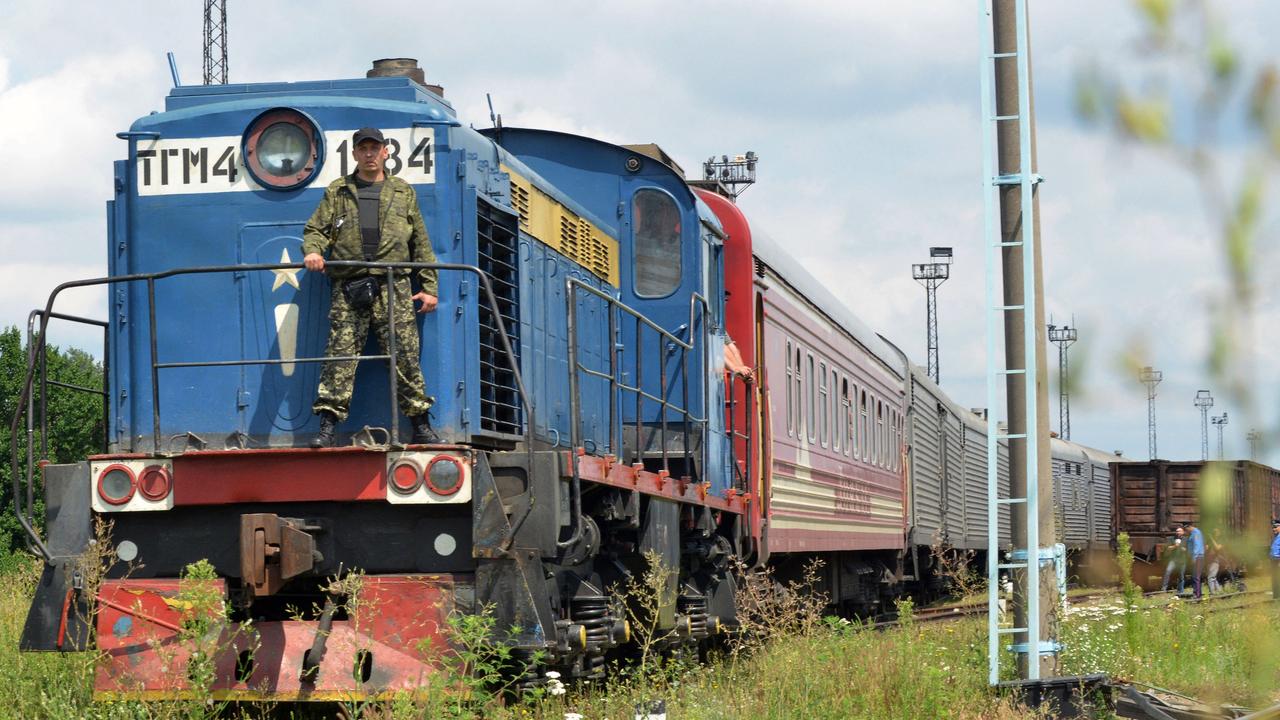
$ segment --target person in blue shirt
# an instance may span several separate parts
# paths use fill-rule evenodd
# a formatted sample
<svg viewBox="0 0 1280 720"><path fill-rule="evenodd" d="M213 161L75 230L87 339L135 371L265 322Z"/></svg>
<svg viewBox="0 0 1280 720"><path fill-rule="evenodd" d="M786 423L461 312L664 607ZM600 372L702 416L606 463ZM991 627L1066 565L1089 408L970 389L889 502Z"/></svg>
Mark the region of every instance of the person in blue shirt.
<svg viewBox="0 0 1280 720"><path fill-rule="evenodd" d="M1177 591L1180 595L1185 589L1186 552L1185 541L1185 530L1179 525L1175 530L1175 536L1168 539L1161 552L1160 557L1166 561L1166 565L1163 575L1161 588L1162 592L1169 590L1171 580L1175 572L1177 573Z"/></svg>
<svg viewBox="0 0 1280 720"><path fill-rule="evenodd" d="M1186 524L1188 537L1187 544L1190 557L1193 577L1193 583L1194 597L1199 600L1202 596L1202 580L1205 552L1205 544L1202 531L1192 521Z"/></svg>
<svg viewBox="0 0 1280 720"><path fill-rule="evenodd" d="M1280 602L1280 519L1273 521L1273 540L1271 544L1269 555L1272 566L1272 581L1273 601Z"/></svg>

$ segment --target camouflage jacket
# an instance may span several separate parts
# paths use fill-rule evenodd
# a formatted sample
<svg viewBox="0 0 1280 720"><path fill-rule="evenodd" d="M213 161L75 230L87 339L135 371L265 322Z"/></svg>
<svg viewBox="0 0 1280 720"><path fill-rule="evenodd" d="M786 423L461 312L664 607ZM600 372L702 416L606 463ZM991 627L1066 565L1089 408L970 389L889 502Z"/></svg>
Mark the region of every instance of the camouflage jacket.
<svg viewBox="0 0 1280 720"><path fill-rule="evenodd" d="M302 248L304 254L318 253L332 260L364 260L354 174L337 179L328 185L317 208L305 225ZM373 261L436 263L436 258L427 233L414 190L409 183L389 174L385 180L379 197L379 213L380 243ZM418 271L423 292L438 296L437 271L430 269ZM327 271L335 280L367 274L367 270L361 268L333 267Z"/></svg>

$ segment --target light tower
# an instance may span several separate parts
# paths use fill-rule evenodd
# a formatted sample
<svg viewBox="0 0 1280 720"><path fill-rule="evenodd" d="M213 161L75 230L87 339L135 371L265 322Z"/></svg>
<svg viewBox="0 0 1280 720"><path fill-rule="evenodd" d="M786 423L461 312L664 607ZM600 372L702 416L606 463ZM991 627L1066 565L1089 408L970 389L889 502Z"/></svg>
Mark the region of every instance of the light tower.
<svg viewBox="0 0 1280 720"><path fill-rule="evenodd" d="M1201 415L1201 423L1202 427L1201 440L1202 460L1208 460L1208 412L1210 408L1214 406L1214 399L1209 390L1202 389L1197 391L1194 402L1195 406L1199 408Z"/></svg>
<svg viewBox="0 0 1280 720"><path fill-rule="evenodd" d="M1149 458L1153 460L1157 459L1157 450L1155 404L1155 387L1163 380L1163 373L1154 369L1150 366L1145 366L1140 370L1139 379L1148 387L1148 415L1149 437Z"/></svg>
<svg viewBox="0 0 1280 720"><path fill-rule="evenodd" d="M1057 343L1059 350L1060 420L1059 436L1066 441L1070 439L1069 371L1068 360L1068 348L1077 341L1078 336L1077 329L1066 325L1060 327L1050 324L1047 329L1050 342Z"/></svg>
<svg viewBox="0 0 1280 720"><path fill-rule="evenodd" d="M716 182L723 186L734 202L748 187L756 182L756 166L759 158L752 150L732 158L723 154L718 161L714 155L703 163L704 181Z"/></svg>
<svg viewBox="0 0 1280 720"><path fill-rule="evenodd" d="M227 84L228 78L226 0L205 0L204 6L203 59L203 81L205 85L218 84Z"/></svg>
<svg viewBox="0 0 1280 720"><path fill-rule="evenodd" d="M1256 461L1258 453L1258 448L1261 438L1261 433L1254 428L1247 433L1247 437L1250 448L1250 459Z"/></svg>
<svg viewBox="0 0 1280 720"><path fill-rule="evenodd" d="M1224 411L1223 415L1215 416L1211 419L1213 425L1217 428L1218 443L1217 448L1218 460L1224 459L1224 444L1223 442L1224 428L1228 423L1228 413Z"/></svg>
<svg viewBox="0 0 1280 720"><path fill-rule="evenodd" d="M953 259L952 247L930 247L931 263L912 264L912 277L926 288L927 298L926 329L927 340L928 374L936 384L940 384L936 297L936 288L949 278L949 268Z"/></svg>

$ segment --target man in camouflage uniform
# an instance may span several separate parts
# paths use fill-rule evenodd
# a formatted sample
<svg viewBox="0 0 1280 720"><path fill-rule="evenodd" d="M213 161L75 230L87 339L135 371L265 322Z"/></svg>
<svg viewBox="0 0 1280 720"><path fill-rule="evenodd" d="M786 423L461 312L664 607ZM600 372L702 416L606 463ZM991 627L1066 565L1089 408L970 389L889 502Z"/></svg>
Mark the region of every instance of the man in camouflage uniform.
<svg viewBox="0 0 1280 720"><path fill-rule="evenodd" d="M412 185L385 172L388 148L380 130L363 127L352 136L356 171L329 184L320 203L305 227L303 241L304 265L309 271L325 271L325 254L332 260L436 263ZM408 270L397 270L394 277L396 365L399 408L413 420L413 443L436 442L427 414L433 400L425 394L414 303L421 302L418 313L432 312L438 304L436 270L417 270L421 291L413 294ZM386 355L388 346L386 275L363 268L329 267L332 286L327 357L355 356L363 349L371 324ZM321 417L321 427L311 447L332 446L335 428L348 414L357 362L330 360L324 364L313 412Z"/></svg>

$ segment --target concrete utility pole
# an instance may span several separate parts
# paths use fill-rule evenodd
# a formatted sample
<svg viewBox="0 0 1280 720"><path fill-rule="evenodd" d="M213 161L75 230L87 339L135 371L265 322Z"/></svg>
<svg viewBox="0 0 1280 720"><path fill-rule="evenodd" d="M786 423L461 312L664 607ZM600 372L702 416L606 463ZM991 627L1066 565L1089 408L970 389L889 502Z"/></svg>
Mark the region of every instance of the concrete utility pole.
<svg viewBox="0 0 1280 720"><path fill-rule="evenodd" d="M1071 430L1070 426L1069 381L1068 350L1078 339L1078 329L1064 325L1060 327L1050 324L1048 328L1048 336L1050 341L1058 345L1059 351L1060 422L1059 436L1065 440L1070 440Z"/></svg>
<svg viewBox="0 0 1280 720"><path fill-rule="evenodd" d="M1261 433L1255 429L1248 431L1247 437L1250 448L1250 459L1256 462L1258 455L1258 446L1261 439Z"/></svg>
<svg viewBox="0 0 1280 720"><path fill-rule="evenodd" d="M1148 388L1148 420L1149 442L1149 459L1154 461L1158 457L1157 452L1155 402L1155 388L1163 379L1163 371L1156 371L1150 366L1145 366L1139 373L1139 378Z"/></svg>
<svg viewBox="0 0 1280 720"><path fill-rule="evenodd" d="M1033 196L1033 227L1024 229L1020 187L1014 183L1000 186L1001 242L1023 241L1027 244L1002 248L1003 299L1006 305L1021 305L1029 292L1035 300L1035 337L1024 337L1024 319L1018 311L1004 313L1005 368L1024 368L1025 343L1034 343L1038 349L1048 346L1044 308L1042 253L1040 249L1040 218L1038 193ZM1036 418L1025 418L1026 384L1024 376L1011 374L1005 380L1010 435L1025 434L1025 439L1010 439L1011 497L1026 497L1027 482L1026 471L1027 443L1036 442L1038 490L1038 545L1048 549L1057 542L1050 454L1047 369L1045 353L1037 352L1035 368L1025 368L1025 372L1035 372ZM1030 677L1029 662L1039 661L1039 678L1058 676L1058 655L1039 651L1041 641L1055 641L1059 603L1056 578L1052 568L1040 568L1039 607L1028 608L1025 574L1014 586L1015 626L1026 627L1028 614L1036 612L1043 637L1020 639L1028 644L1030 652L1018 654L1020 677ZM1016 54L1018 50L1015 0L994 0L992 7L994 55L1011 54L1010 59L995 61L995 96L997 117L1019 117L1019 79ZM1002 176L1037 172L1033 97L1028 97L1031 157L1031 167L1019 167L1021 138L1018 121L1001 121L997 128L998 170ZM1010 512L1013 546L1026 549L1029 532L1021 512ZM1024 246L1034 252L1034 287L1025 288L1022 272ZM1027 88L1033 87L1031 72L1031 47L1028 30L1026 66L1028 70ZM1030 562L1038 562L1039 548L1029 548Z"/></svg>
<svg viewBox="0 0 1280 720"><path fill-rule="evenodd" d="M1224 412L1221 416L1215 416L1211 419L1212 423L1217 429L1217 453L1219 461L1224 459L1224 443L1223 441L1224 429L1228 422L1228 413Z"/></svg>
<svg viewBox="0 0 1280 720"><path fill-rule="evenodd" d="M1208 460L1208 450L1209 446L1208 433L1209 418L1208 413L1209 409L1214 406L1214 399L1209 390L1202 389L1197 391L1194 401L1195 406L1198 408L1201 416L1201 444L1202 460Z"/></svg>
<svg viewBox="0 0 1280 720"><path fill-rule="evenodd" d="M940 368L938 346L938 331L936 297L937 287L949 278L949 269L952 262L952 247L930 247L931 262L923 264L912 264L912 277L926 288L927 297L926 320L927 360L927 372L936 384L940 384Z"/></svg>

